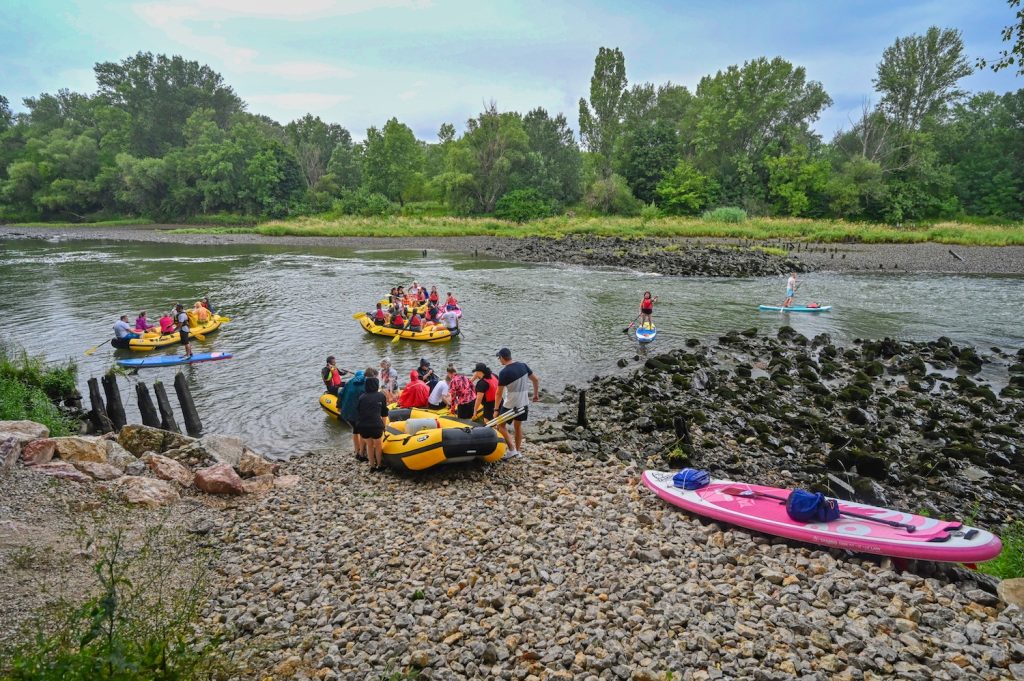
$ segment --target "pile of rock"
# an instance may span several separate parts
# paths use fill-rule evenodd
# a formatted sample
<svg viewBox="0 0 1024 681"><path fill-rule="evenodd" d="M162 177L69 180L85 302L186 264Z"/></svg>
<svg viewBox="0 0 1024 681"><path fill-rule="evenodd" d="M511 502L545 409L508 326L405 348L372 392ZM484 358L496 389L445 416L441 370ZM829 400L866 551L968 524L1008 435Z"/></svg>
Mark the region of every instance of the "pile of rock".
<svg viewBox="0 0 1024 681"><path fill-rule="evenodd" d="M29 421L0 421L0 469L10 469L18 461L35 472L60 479L83 483L97 481L128 503L154 507L172 504L179 500L182 492L195 491L219 495L238 495L265 492L277 487L293 487L299 482L297 476L279 475L279 465L250 450L239 438L213 434L195 438L143 425L126 425L119 433L95 437L86 436L50 437L47 426Z"/></svg>

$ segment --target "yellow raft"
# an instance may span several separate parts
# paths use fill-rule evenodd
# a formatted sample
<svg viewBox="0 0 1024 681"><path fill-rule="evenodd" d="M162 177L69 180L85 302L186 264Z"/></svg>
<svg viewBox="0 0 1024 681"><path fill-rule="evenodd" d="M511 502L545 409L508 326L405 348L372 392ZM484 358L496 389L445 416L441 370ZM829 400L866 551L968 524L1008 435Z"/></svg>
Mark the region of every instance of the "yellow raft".
<svg viewBox="0 0 1024 681"><path fill-rule="evenodd" d="M501 459L507 450L504 438L493 428L453 418L438 417L433 413L417 409L412 409L407 420L391 421L385 431L382 450L384 463L393 469L418 471L442 464L475 461L495 462Z"/></svg>
<svg viewBox="0 0 1024 681"><path fill-rule="evenodd" d="M400 336L402 340L411 340L434 343L449 342L454 336L458 335L458 329L451 330L442 325L436 325L426 330L420 331L414 331L407 329L399 329L379 325L372 321L369 316L361 312L358 320L364 330L371 334L390 337Z"/></svg>
<svg viewBox="0 0 1024 681"><path fill-rule="evenodd" d="M425 302L421 304L417 304L415 300L407 296L402 303L403 312L405 308L407 308L412 311L422 314L428 310L429 302ZM389 309L391 304L389 299L386 298L379 301L385 311Z"/></svg>
<svg viewBox="0 0 1024 681"><path fill-rule="evenodd" d="M111 342L115 348L128 349L135 351L148 351L175 344L180 343L180 335L177 331L171 334L162 335L158 332L147 332L142 338L132 339L126 342L116 340ZM205 335L217 330L223 323L227 323L224 318L214 314L205 324L190 324L190 334L193 338L197 335Z"/></svg>
<svg viewBox="0 0 1024 681"><path fill-rule="evenodd" d="M329 393L325 393L320 396L319 401L320 406L326 411L336 417L340 416L337 397ZM389 420L394 421L400 421L410 418L410 413L414 410L406 408L399 408L397 402L388 405L389 411ZM416 408L415 411L421 415L429 415L433 417L445 417L450 419L454 419L448 406L436 408ZM475 413L475 418L480 418L482 415L482 408ZM464 421L459 421L463 423L469 423Z"/></svg>

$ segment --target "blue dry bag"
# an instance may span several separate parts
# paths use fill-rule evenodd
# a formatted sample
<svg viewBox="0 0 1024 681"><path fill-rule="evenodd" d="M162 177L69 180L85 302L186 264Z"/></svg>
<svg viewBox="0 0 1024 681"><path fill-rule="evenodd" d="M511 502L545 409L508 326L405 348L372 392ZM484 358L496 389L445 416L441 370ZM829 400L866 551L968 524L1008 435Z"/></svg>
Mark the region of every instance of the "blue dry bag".
<svg viewBox="0 0 1024 681"><path fill-rule="evenodd" d="M689 468L682 469L673 476L673 485L688 490L695 490L707 486L710 482L710 476L708 472L702 470Z"/></svg>
<svg viewBox="0 0 1024 681"><path fill-rule="evenodd" d="M802 522L827 522L838 519L840 515L838 503L835 499L831 499L820 493L814 493L799 488L792 490L786 502L786 509L788 514L792 519Z"/></svg>

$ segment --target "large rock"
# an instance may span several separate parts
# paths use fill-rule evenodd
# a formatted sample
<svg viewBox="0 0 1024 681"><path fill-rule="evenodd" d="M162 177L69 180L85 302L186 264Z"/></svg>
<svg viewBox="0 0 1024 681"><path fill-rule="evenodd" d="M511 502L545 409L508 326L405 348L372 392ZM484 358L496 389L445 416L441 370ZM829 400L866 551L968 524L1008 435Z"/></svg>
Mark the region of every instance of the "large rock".
<svg viewBox="0 0 1024 681"><path fill-rule="evenodd" d="M116 466L123 471L130 465L139 460L136 456L126 450L116 440L104 440L107 456L107 462L112 465Z"/></svg>
<svg viewBox="0 0 1024 681"><path fill-rule="evenodd" d="M32 421L24 420L17 420L15 421L0 421L0 441L12 436L16 438L21 445L25 444L32 440L49 437L49 430L47 426Z"/></svg>
<svg viewBox="0 0 1024 681"><path fill-rule="evenodd" d="M153 427L137 424L130 424L123 427L118 434L118 442L122 447L136 456L140 456L149 451L163 453L170 449L182 447L194 442L194 438Z"/></svg>
<svg viewBox="0 0 1024 681"><path fill-rule="evenodd" d="M237 495L245 493L245 488L242 480L230 465L226 463L219 463L212 466L197 470L195 474L194 483L197 488L204 492L212 494Z"/></svg>
<svg viewBox="0 0 1024 681"><path fill-rule="evenodd" d="M266 492L274 489L275 479L272 474L264 474L244 480L243 481L243 486L246 493L250 494Z"/></svg>
<svg viewBox="0 0 1024 681"><path fill-rule="evenodd" d="M141 459L157 477L163 480L173 481L185 487L191 486L193 482L194 474L186 467L173 459L150 452L142 456Z"/></svg>
<svg viewBox="0 0 1024 681"><path fill-rule="evenodd" d="M78 470L70 463L62 461L55 461L34 466L30 470L54 477L79 482L89 482L92 478Z"/></svg>
<svg viewBox="0 0 1024 681"><path fill-rule="evenodd" d="M19 457L22 449L19 441L13 434L6 437L0 437L0 470L11 470Z"/></svg>
<svg viewBox="0 0 1024 681"><path fill-rule="evenodd" d="M1024 608L1024 578L1015 578L1001 580L997 587L997 593L1000 599L1009 605L1015 605Z"/></svg>
<svg viewBox="0 0 1024 681"><path fill-rule="evenodd" d="M230 436L212 434L201 437L199 443L206 450L209 460L213 463L225 463L233 467L238 466L245 450L244 442L239 438Z"/></svg>
<svg viewBox="0 0 1024 681"><path fill-rule="evenodd" d="M73 464L76 469L86 474L91 478L97 480L112 480L120 477L124 474L122 469L108 463L99 463L87 461L80 461Z"/></svg>
<svg viewBox="0 0 1024 681"><path fill-rule="evenodd" d="M114 484L114 488L124 501L131 504L146 506L152 508L174 504L181 498L172 485L166 481L143 477L133 476L125 476L118 479Z"/></svg>
<svg viewBox="0 0 1024 681"><path fill-rule="evenodd" d="M56 442L52 439L46 438L31 441L22 447L21 457L25 466L33 466L50 462L56 451Z"/></svg>
<svg viewBox="0 0 1024 681"><path fill-rule="evenodd" d="M278 469L278 465L247 449L245 449L237 466L238 472L245 478L273 475Z"/></svg>
<svg viewBox="0 0 1024 681"><path fill-rule="evenodd" d="M72 436L70 437L60 437L52 439L55 444L57 454L62 460L70 462L87 461L99 463L106 463L106 448L103 440L94 437Z"/></svg>

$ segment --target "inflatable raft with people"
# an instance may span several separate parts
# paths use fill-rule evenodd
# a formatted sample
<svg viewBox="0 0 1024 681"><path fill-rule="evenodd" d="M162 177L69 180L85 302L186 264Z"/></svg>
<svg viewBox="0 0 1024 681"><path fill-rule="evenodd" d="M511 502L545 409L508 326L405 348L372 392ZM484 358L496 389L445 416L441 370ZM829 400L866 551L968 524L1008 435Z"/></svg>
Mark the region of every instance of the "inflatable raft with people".
<svg viewBox="0 0 1024 681"><path fill-rule="evenodd" d="M366 313L358 313L357 318L361 326L369 333L380 336L393 337L397 336L403 340L412 340L433 343L449 342L454 337L458 335L458 329L450 329L443 325L435 325L419 331L408 329L401 329L375 323Z"/></svg>
<svg viewBox="0 0 1024 681"><path fill-rule="evenodd" d="M120 339L115 339L110 342L112 346L119 349L129 349L135 351L149 351L179 343L180 335L177 331L167 334L162 334L158 331L151 331L138 338L128 340ZM190 313L190 335L200 341L200 337L218 330L222 324L227 323L228 319L216 314L211 314L208 320L202 323L196 322L192 324L192 316Z"/></svg>

